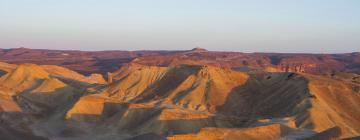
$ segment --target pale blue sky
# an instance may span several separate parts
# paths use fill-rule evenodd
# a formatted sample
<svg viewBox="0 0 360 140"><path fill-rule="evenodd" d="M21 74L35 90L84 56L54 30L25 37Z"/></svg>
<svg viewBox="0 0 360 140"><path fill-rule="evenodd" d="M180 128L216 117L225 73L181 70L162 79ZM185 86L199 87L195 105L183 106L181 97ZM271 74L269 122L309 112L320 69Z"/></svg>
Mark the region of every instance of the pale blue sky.
<svg viewBox="0 0 360 140"><path fill-rule="evenodd" d="M12 48L16 47L60 49L97 50L180 50L202 47L211 50L249 52L299 52L322 53L336 53L360 51L360 0L251 0L245 1L237 0L114 0L0 0L0 48Z"/></svg>

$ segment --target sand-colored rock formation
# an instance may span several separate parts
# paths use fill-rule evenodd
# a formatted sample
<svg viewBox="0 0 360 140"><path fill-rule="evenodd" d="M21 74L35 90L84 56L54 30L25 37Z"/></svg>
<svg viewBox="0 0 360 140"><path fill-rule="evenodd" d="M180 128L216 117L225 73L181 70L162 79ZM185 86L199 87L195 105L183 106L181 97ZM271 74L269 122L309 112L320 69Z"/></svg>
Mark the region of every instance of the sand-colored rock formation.
<svg viewBox="0 0 360 140"><path fill-rule="evenodd" d="M3 71L3 73L6 73L11 71L15 69L17 66L13 64L3 63L5 62L0 62L0 71Z"/></svg>
<svg viewBox="0 0 360 140"><path fill-rule="evenodd" d="M309 137L336 126L341 129L341 137L350 137L359 135L357 124L357 110L345 110L346 106L358 106L358 95L352 91L351 87L345 84L342 91L332 92L316 83L329 83L329 88L336 89L335 85L331 88L332 79L321 76L315 78L311 75L290 73L261 73L249 74L211 66L201 66L179 65L174 67L160 68L137 65L130 65L114 74L118 76L115 81L96 96L92 95L88 97L101 99L101 102L87 100L81 101L68 112L69 119L77 121L83 120L71 116L76 109L78 114L95 114L100 118L109 118L104 120L95 119L95 121L104 123L111 128L116 128L113 133L134 133L136 137L151 135L162 137L167 136L171 139L183 138L206 139L236 138L245 137L251 139L276 139L281 137L292 138L302 138ZM346 94L343 104L348 104L341 107L336 107L339 102L329 106L327 102L333 102L340 99L331 98ZM276 128L277 124L292 131L292 133L286 133L273 131L268 128ZM128 93L120 93L108 94L109 87L119 89L128 90ZM106 104L116 104L118 113L106 111ZM132 98L124 100L124 96L130 93L133 94ZM261 132L265 132L256 137L255 132ZM216 127L210 130L204 129L208 127ZM240 129L230 129L235 127L245 127ZM257 129L248 129L246 127L253 127ZM208 132L216 134L208 136ZM138 81L132 85L133 80ZM130 90L140 88L142 90ZM97 109L91 109L93 105ZM351 115L345 116L346 112ZM85 101L87 105L81 104ZM260 127L265 125L269 127Z"/></svg>
<svg viewBox="0 0 360 140"><path fill-rule="evenodd" d="M11 88L17 91L23 91L27 89L32 88L38 85L45 79L49 79L50 77L49 73L48 73L43 69L39 66L32 64L23 64L21 65L20 65L15 69L11 72L8 73L0 78L0 82L2 86L9 88Z"/></svg>
<svg viewBox="0 0 360 140"><path fill-rule="evenodd" d="M201 139L219 140L224 139L252 139L256 140L275 139L336 138L348 138L360 136L360 95L356 90L358 74L350 74L313 75L301 73L279 72L273 69L247 73L208 65L179 65L168 67L147 66L138 64L129 64L112 73L112 83L103 82L101 76L95 75L89 78L65 68L54 66L40 66L32 64L21 64L0 77L0 121L12 123L10 129L22 130L18 126L25 125L27 129L34 130L28 134L34 134L53 139L165 139L175 140L190 139L196 140ZM77 88L77 81L81 88Z"/></svg>
<svg viewBox="0 0 360 140"><path fill-rule="evenodd" d="M38 86L32 90L26 92L22 92L19 96L20 96L27 99L27 100L31 100L33 102L39 103L47 106L52 108L62 104L73 98L77 94L78 91L72 87L67 85L60 81L61 80L50 78L52 79L47 79L45 80Z"/></svg>
<svg viewBox="0 0 360 140"><path fill-rule="evenodd" d="M113 79L111 84L106 88L103 90L102 94L107 95L105 96L111 97L120 101L129 101L135 98L141 94L146 89L163 77L166 72L167 72L167 68L161 67L147 66L143 66L135 64L131 64L121 68L120 70L115 72L111 74Z"/></svg>
<svg viewBox="0 0 360 140"><path fill-rule="evenodd" d="M311 106L306 114L302 114L308 118L301 121L300 125L306 128L310 128L318 132L324 131L331 128L335 127L339 127L341 130L341 135L344 137L349 137L353 136L360 135L360 101L360 95L356 93L350 85L344 82L339 81L328 78L326 78L319 76L307 75L305 76L309 81L308 87L312 95Z"/></svg>
<svg viewBox="0 0 360 140"><path fill-rule="evenodd" d="M10 72L0 78L0 82L3 90L8 89L7 93L11 92L13 97L20 106L28 111L35 113L42 113L42 111L48 111L61 105L74 97L78 92L76 89L64 83L58 79L53 77L44 69L40 66L32 64L25 64L17 66L17 68Z"/></svg>
<svg viewBox="0 0 360 140"><path fill-rule="evenodd" d="M74 105L74 107L69 110L66 115L66 119L71 119L79 121L96 121L100 118L104 111L105 100L103 97L94 95L89 95L91 96L85 96L80 98L78 102Z"/></svg>
<svg viewBox="0 0 360 140"><path fill-rule="evenodd" d="M237 86L241 85L245 83L248 77L246 74L239 72L232 71L228 69L223 69L215 67L209 66L188 66L182 65L174 68L161 80L155 85L156 89L151 89L143 94L142 100L161 100L163 104L175 104L181 106L185 108L196 110L204 110L215 111L215 108L221 105L223 105L227 97L231 90ZM173 86L173 89L168 89L166 88Z"/></svg>
<svg viewBox="0 0 360 140"><path fill-rule="evenodd" d="M22 112L22 110L16 102L12 100L11 96L1 95L0 96L0 112Z"/></svg>
<svg viewBox="0 0 360 140"><path fill-rule="evenodd" d="M52 65L42 65L41 67L45 69L47 72L56 77L69 79L76 80L81 82L93 84L96 83L101 84L105 84L106 82L102 75L98 74L91 74L91 75L87 77L74 71L68 69L63 67Z"/></svg>

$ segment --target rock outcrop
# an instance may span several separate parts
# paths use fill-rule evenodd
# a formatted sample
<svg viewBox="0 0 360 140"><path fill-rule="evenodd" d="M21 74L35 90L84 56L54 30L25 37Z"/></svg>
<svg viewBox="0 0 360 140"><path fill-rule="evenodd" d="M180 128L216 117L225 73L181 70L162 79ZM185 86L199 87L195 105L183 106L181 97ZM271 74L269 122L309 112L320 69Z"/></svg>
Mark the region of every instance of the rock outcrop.
<svg viewBox="0 0 360 140"><path fill-rule="evenodd" d="M360 136L360 96L354 87L358 86L358 74L334 73L326 75L315 75L303 73L279 72L274 66L264 70L245 72L236 71L231 69L209 65L188 65L184 64L167 67L152 66L137 64L129 64L112 73L112 82L106 82L98 75L87 77L68 69L56 66L42 66L31 64L23 64L15 67L0 78L0 122L4 122L10 127L5 129L23 132L37 138L72 139L166 139L174 140L189 139L252 139L256 140L267 139L346 138ZM43 137L36 137L35 134Z"/></svg>

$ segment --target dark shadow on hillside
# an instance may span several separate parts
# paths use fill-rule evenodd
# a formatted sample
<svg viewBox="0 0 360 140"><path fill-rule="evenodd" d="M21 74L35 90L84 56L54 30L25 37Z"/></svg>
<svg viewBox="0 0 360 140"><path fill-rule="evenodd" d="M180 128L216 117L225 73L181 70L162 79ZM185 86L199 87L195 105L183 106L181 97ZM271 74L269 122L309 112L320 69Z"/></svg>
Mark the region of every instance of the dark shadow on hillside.
<svg viewBox="0 0 360 140"><path fill-rule="evenodd" d="M0 112L0 139L3 140L25 140L23 139L30 140L46 140L48 139L43 137L37 136L35 136L27 126L29 125L28 119L29 120L32 118L29 115L21 112Z"/></svg>
<svg viewBox="0 0 360 140"><path fill-rule="evenodd" d="M188 95L191 91L195 90L198 85L199 84L195 82L195 83L192 84L190 88L184 90L179 92L176 96L172 99L173 103L177 103Z"/></svg>
<svg viewBox="0 0 360 140"><path fill-rule="evenodd" d="M125 140L162 140L167 138L165 137L163 137L155 133L149 133L145 134L142 134Z"/></svg>
<svg viewBox="0 0 360 140"><path fill-rule="evenodd" d="M92 84L76 80L68 78L56 76L54 77L56 78L63 82L64 83L77 89L81 92L85 92L89 87L93 87L97 88L97 91L101 90L106 84L98 84L96 83Z"/></svg>
<svg viewBox="0 0 360 140"><path fill-rule="evenodd" d="M356 137L345 138L341 140L360 140L360 136L356 136Z"/></svg>
<svg viewBox="0 0 360 140"><path fill-rule="evenodd" d="M17 95L13 96L13 100L21 107L23 111L41 118L44 118L49 117L54 114L61 112L65 115L66 110L70 107L81 97L81 93L76 89L69 86L58 88L53 90L55 91L47 92L32 92L32 90L36 89L36 87L32 88L21 93Z"/></svg>
<svg viewBox="0 0 360 140"><path fill-rule="evenodd" d="M6 74L7 74L7 72L2 70L0 70L0 77Z"/></svg>
<svg viewBox="0 0 360 140"><path fill-rule="evenodd" d="M261 75L261 77L257 77L256 75L252 75L244 85L235 88L231 91L226 100L223 106L219 106L217 109L221 114L240 117L245 116L252 117L257 119L274 118L280 118L294 116L298 112L293 112L300 109L296 106L302 102L307 102L306 100L311 96L307 87L307 81L301 77L290 73L278 73L277 76L280 76L280 79L275 79L274 83L269 84L265 84L266 80L271 80L271 78L265 78L265 75ZM311 106L306 107L299 110L305 110Z"/></svg>
<svg viewBox="0 0 360 140"><path fill-rule="evenodd" d="M269 56L271 64L273 65L277 65L280 64L280 63L282 59L282 57L280 56L272 55L274 56Z"/></svg>
<svg viewBox="0 0 360 140"><path fill-rule="evenodd" d="M134 58L123 58L107 59L98 59L96 58L95 64L92 65L98 67L98 71L102 74L104 78L107 78L107 72L112 72L118 70L121 66L123 64L131 62Z"/></svg>
<svg viewBox="0 0 360 140"><path fill-rule="evenodd" d="M112 121L111 119L115 117L122 117L128 107L128 104L120 103L112 103L106 102L105 104L104 102L103 110L101 114L88 114L76 113L72 114L72 116L70 120L77 121L83 121L89 123L96 123L108 121Z"/></svg>
<svg viewBox="0 0 360 140"><path fill-rule="evenodd" d="M341 129L338 127L332 127L334 128L330 128L319 133L313 136L308 138L304 138L303 140L324 140L339 139L339 138L341 134Z"/></svg>

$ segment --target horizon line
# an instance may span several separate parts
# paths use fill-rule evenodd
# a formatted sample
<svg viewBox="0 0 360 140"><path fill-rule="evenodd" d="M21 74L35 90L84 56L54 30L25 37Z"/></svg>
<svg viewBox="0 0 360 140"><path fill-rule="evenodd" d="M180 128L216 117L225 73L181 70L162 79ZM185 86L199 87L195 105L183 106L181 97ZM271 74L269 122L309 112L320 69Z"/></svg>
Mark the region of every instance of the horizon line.
<svg viewBox="0 0 360 140"><path fill-rule="evenodd" d="M206 50L206 52L226 52L237 53L254 54L258 53L259 54L263 53L272 54L347 54L360 53L360 51L345 52L333 53L325 53L315 52L317 53L309 52L270 52L272 51L266 52L267 51L261 52L256 52L258 51L250 52L236 51L232 51L222 50L224 51L218 50L209 50L205 48L197 47L192 48L194 49L172 49L174 50L166 49L149 49L129 50L113 49L95 50L91 50L73 49L57 49L39 48L29 48L25 47L9 48L2 48L0 47L1 50L9 50L22 49L37 50L60 51L72 51L91 52L96 52L115 51L133 52L146 51L158 51L177 52L182 52L191 51L197 48Z"/></svg>

